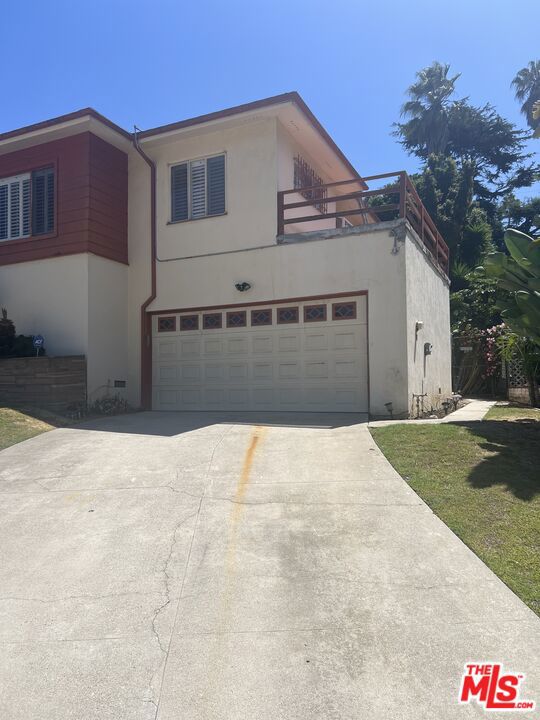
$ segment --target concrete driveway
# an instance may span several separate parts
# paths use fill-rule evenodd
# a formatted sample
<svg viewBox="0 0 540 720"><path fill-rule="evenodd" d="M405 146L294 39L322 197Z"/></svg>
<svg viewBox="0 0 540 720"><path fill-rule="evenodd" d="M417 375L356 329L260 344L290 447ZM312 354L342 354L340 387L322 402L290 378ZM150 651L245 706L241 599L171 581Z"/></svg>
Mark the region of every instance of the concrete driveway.
<svg viewBox="0 0 540 720"><path fill-rule="evenodd" d="M360 419L353 416L270 416L249 422L225 415L142 413L49 433L0 452L0 641L0 717L9 720L389 720L440 720L486 716L478 705L458 706L457 694L465 661L501 661L510 669L528 674L521 696L540 702L540 621L429 510L383 458ZM539 714L517 713L523 720Z"/></svg>

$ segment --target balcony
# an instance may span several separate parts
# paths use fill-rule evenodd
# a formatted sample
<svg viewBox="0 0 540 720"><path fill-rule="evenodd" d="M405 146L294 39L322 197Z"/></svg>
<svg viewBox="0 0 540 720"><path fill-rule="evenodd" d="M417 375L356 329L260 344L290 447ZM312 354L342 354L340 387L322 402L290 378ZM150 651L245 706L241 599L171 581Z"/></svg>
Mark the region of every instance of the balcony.
<svg viewBox="0 0 540 720"><path fill-rule="evenodd" d="M449 269L449 249L423 204L412 182L405 171L312 186L278 191L278 236L295 233L370 225L398 219L405 219L416 233L427 250L434 264L447 274Z"/></svg>

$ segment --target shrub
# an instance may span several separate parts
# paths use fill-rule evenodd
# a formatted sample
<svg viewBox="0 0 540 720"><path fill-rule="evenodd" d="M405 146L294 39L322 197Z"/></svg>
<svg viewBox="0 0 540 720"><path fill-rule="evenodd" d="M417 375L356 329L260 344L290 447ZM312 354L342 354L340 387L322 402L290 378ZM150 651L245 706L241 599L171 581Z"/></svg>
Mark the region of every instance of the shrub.
<svg viewBox="0 0 540 720"><path fill-rule="evenodd" d="M89 412L101 415L111 415L127 413L131 410L128 401L118 395L106 396L98 399L88 406Z"/></svg>

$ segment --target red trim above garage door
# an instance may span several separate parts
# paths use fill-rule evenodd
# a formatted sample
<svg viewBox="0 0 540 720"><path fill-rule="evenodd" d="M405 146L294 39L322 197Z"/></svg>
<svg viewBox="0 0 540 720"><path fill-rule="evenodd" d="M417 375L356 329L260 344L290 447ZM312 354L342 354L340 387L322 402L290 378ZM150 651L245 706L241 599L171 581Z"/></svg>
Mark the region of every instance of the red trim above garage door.
<svg viewBox="0 0 540 720"><path fill-rule="evenodd" d="M240 303L200 306L155 310L147 311L152 315L163 315L175 313L194 312L209 310L215 310L227 308L282 304L298 302L304 302L313 300L330 299L344 297L352 297L368 295L367 290L352 292L343 292L331 294L297 297L292 297L281 299L277 299Z"/></svg>

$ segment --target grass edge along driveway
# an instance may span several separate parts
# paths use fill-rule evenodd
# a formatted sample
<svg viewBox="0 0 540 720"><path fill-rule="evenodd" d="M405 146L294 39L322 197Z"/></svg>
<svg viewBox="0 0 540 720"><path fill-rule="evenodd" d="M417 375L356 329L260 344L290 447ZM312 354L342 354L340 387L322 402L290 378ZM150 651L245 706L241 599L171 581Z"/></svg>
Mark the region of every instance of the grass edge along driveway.
<svg viewBox="0 0 540 720"><path fill-rule="evenodd" d="M20 410L6 407L0 407L0 450L48 431L54 429L54 426L42 420Z"/></svg>
<svg viewBox="0 0 540 720"><path fill-rule="evenodd" d="M404 424L370 429L376 442L391 464L438 516L536 613L540 614L540 410L494 406L482 422L457 424L420 425Z"/></svg>

